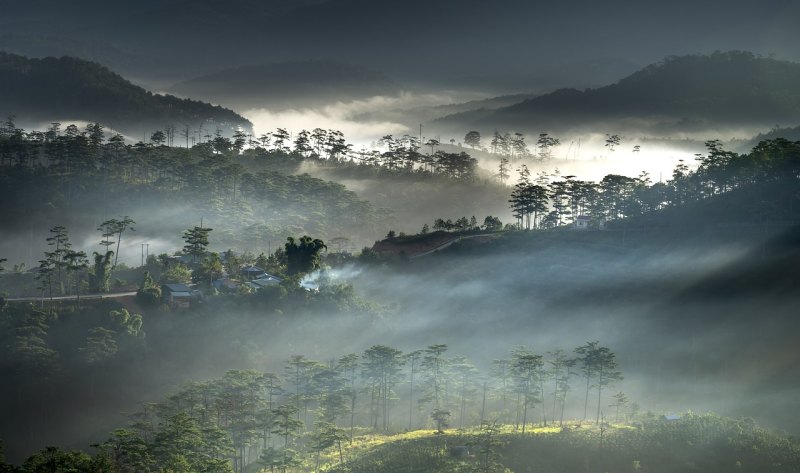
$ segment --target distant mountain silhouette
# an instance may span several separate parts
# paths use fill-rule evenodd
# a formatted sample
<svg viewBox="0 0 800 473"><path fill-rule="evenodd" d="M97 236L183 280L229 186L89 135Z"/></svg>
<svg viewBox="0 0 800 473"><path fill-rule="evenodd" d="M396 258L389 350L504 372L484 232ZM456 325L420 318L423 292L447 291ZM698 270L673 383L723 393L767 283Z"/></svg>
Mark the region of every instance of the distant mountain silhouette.
<svg viewBox="0 0 800 473"><path fill-rule="evenodd" d="M252 127L251 123L230 110L193 100L181 99L168 95L157 95L133 84L99 64L70 57L33 59L22 56L0 52L0 114L16 116L21 123L58 120L82 120L102 123L129 134L154 131L171 124L177 128L188 125L193 127L201 123L206 124L206 129L218 126L224 130L229 130L240 126L248 129Z"/></svg>
<svg viewBox="0 0 800 473"><path fill-rule="evenodd" d="M739 140L734 141L729 145L732 151L743 153L748 152L760 142L766 140L772 140L780 138L786 139L790 141L800 141L800 126L784 128L779 126L771 128L769 131L761 132L749 139Z"/></svg>
<svg viewBox="0 0 800 473"><path fill-rule="evenodd" d="M792 22L795 0L774 0L768 9L754 2L690 1L656 2L644 9L631 8L630 1L583 2L579 8L568 2L521 2L517 0L497 0L490 5L480 0L149 0L131 2L29 0L5 4L0 20L0 49L33 56L62 54L95 59L130 77L157 80L159 87L222 69L248 64L314 59L335 60L377 68L406 84L416 80L448 86L479 86L478 91L494 94L541 92L543 87L596 87L631 71L627 64L646 64L667 54L713 50L727 44L774 52L782 57L800 59L795 45L798 32ZM136 60L146 59L145 66L115 58L104 59L97 45L109 45ZM19 36L45 38L28 47ZM585 64L597 61L597 68L571 68L571 64ZM527 86L519 87L519 77L532 77ZM554 85L550 78L561 78L571 71L577 71ZM765 31L782 41L765 41ZM709 17L714 19L713 34L709 33ZM48 38L71 40L66 45Z"/></svg>
<svg viewBox="0 0 800 473"><path fill-rule="evenodd" d="M700 55L670 57L659 63L651 65L611 85L582 91L574 89L562 89L487 113L482 109L449 116L438 121L442 125L497 127L516 129L553 129L588 126L599 122L617 121L631 127L645 130L686 131L722 125L769 125L800 122L800 64L756 56L747 52L734 51Z"/></svg>
<svg viewBox="0 0 800 473"><path fill-rule="evenodd" d="M244 66L228 69L177 84L168 90L179 95L195 97L242 109L257 106L295 107L333 100L345 100L380 95L394 95L400 91L400 87L387 76L380 72L344 63L325 61L296 61Z"/></svg>

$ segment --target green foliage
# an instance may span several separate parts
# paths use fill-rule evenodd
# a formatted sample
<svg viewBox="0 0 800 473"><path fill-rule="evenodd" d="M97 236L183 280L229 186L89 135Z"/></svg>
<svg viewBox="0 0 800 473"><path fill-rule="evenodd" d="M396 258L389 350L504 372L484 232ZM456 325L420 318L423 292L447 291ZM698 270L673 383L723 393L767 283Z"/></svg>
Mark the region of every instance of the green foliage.
<svg viewBox="0 0 800 473"><path fill-rule="evenodd" d="M96 252L94 254L94 270L92 275L90 275L90 284L91 290L98 292L108 292L110 283L111 269L112 265L110 260L115 253L109 250L103 255Z"/></svg>
<svg viewBox="0 0 800 473"><path fill-rule="evenodd" d="M197 420L184 413L179 412L162 420L154 437L152 449L152 456L154 460L156 470L180 472L211 471L232 472L229 461L223 456L230 453L230 446L208 444L209 436L215 429L203 429Z"/></svg>
<svg viewBox="0 0 800 473"><path fill-rule="evenodd" d="M447 429L449 426L449 421L451 416L451 412L447 410L437 408L433 410L431 414L431 418L434 422L436 429L437 433L441 434L444 433L444 429Z"/></svg>
<svg viewBox="0 0 800 473"><path fill-rule="evenodd" d="M105 256L108 257L111 253L115 257L113 266L117 266L117 259L122 238L123 233L128 230L133 231L135 230L133 226L137 223L127 215L118 219L111 219L104 222L97 229L102 231L103 240L99 243L103 246L106 246L107 251ZM109 252L108 247L114 243L116 243L116 252ZM116 241L111 241L109 237L116 236Z"/></svg>
<svg viewBox="0 0 800 473"><path fill-rule="evenodd" d="M485 230L490 231L499 231L503 229L503 224L498 217L486 216L482 225Z"/></svg>
<svg viewBox="0 0 800 473"><path fill-rule="evenodd" d="M20 141L12 143L0 138L0 155L27 160L22 166L0 166L0 181L9 192L0 214L8 225L27 225L34 214L43 221L75 221L78 215L105 212L109 203L120 210L148 206L169 212L176 209L209 217L216 223L218 244L237 248L254 246L265 249L271 243L297 233L370 235L388 216L385 210L380 211L340 184L319 179L306 174L296 174L297 157L287 153L250 149L239 155L216 156L201 144L190 149L170 147L158 148L130 145L114 137L98 144L97 152L87 152L90 134L81 132L76 127L67 134L55 127L44 142L37 137L42 133L20 131ZM102 245L108 250L114 250L135 223L129 216L106 220L100 227ZM173 220L160 220L153 214L140 217L139 226L156 222L166 231L182 231ZM52 278L44 283L47 290L60 288L56 258L49 262ZM287 164L286 172L277 172L273 168L283 168L282 162Z"/></svg>
<svg viewBox="0 0 800 473"><path fill-rule="evenodd" d="M434 471L446 473L471 472L544 471L563 473L579 471L647 471L658 473L700 471L712 473L733 471L786 473L796 471L800 464L800 446L796 441L770 433L757 427L751 421L728 419L710 415L696 416L690 414L675 422L652 420L637 428L623 428L606 431L601 455L598 451L600 431L589 429L537 431L532 435L521 437L505 426L488 423L475 432L463 433L448 431L437 436L432 432L414 436L399 435L363 452L345 466L333 465L328 471L357 473L377 471L395 472L410 471ZM471 456L467 458L455 458L441 448L442 439L449 445L469 445Z"/></svg>
<svg viewBox="0 0 800 473"><path fill-rule="evenodd" d="M393 388L399 381L399 376L403 362L401 351L384 345L375 345L366 350L362 357L362 376L369 387L370 395L375 401L371 411L372 425L377 428L380 419L382 430L389 430L389 417L390 401L394 396Z"/></svg>
<svg viewBox="0 0 800 473"><path fill-rule="evenodd" d="M132 337L137 337L143 334L142 330L143 324L142 316L139 314L130 314L127 309L123 308L118 310L113 310L109 312L109 316L111 323L116 332L126 334Z"/></svg>
<svg viewBox="0 0 800 473"><path fill-rule="evenodd" d="M709 415L686 414L676 421L652 419L637 427L613 428L606 430L600 454L600 433L596 428L538 429L523 438L510 427L488 422L471 431L419 431L396 435L355 437L353 445L345 445L346 435L332 424L318 423L306 446L268 446L262 449L258 463L271 471L297 468L301 471L321 470L339 473L434 471L445 473L532 471L563 473L578 471L649 471L655 473L702 471L712 473L734 471L753 473L790 473L800 468L800 446L795 440L768 432L746 419L732 419ZM81 452L65 452L51 446L31 457L22 465L21 472L67 471L85 473L98 471L139 472L175 471L198 472L232 472L236 453L228 437L217 435L224 431L184 413L168 414L155 425L149 442L133 429L119 429L100 446L101 454L93 457ZM447 447L469 445L470 456L455 456ZM275 410L292 424L296 411L290 408ZM196 394L217 395L209 386L199 385ZM192 402L203 405L201 396Z"/></svg>
<svg viewBox="0 0 800 473"><path fill-rule="evenodd" d="M62 472L69 473L90 473L98 470L95 460L86 453L77 451L63 451L55 447L47 447L46 449L33 455L26 460L22 466L22 471L28 473Z"/></svg>
<svg viewBox="0 0 800 473"><path fill-rule="evenodd" d="M111 330L101 327L90 329L84 345L78 350L83 356L87 364L93 365L102 363L111 360L118 351L118 347L115 338L115 333Z"/></svg>
<svg viewBox="0 0 800 473"><path fill-rule="evenodd" d="M210 285L212 280L220 278L224 271L222 261L218 253L213 252L206 255L202 260L199 266L192 272L192 280L195 282L201 282Z"/></svg>
<svg viewBox="0 0 800 473"><path fill-rule="evenodd" d="M209 233L214 229L196 226L184 232L183 238L186 243L182 250L188 255L193 256L193 262L195 262L206 254L209 243ZM217 254L217 261L219 258Z"/></svg>
<svg viewBox="0 0 800 473"><path fill-rule="evenodd" d="M192 270L182 263L178 262L170 267L162 273L161 278L162 284L181 283L188 283L192 277Z"/></svg>
<svg viewBox="0 0 800 473"><path fill-rule="evenodd" d="M127 429L118 429L113 432L111 438L102 444L101 448L109 455L114 466L117 471L130 471L145 472L149 471L153 462L152 455L145 440L140 434L133 430Z"/></svg>
<svg viewBox="0 0 800 473"><path fill-rule="evenodd" d="M8 353L8 358L14 360L17 370L23 373L28 373L38 376L45 376L55 373L58 368L59 354L49 346L46 340L50 328L51 318L49 314L32 308L24 308L18 311L9 311L5 313L1 323L8 337L6 340Z"/></svg>
<svg viewBox="0 0 800 473"><path fill-rule="evenodd" d="M136 300L138 304L144 307L155 307L159 305L161 301L162 295L161 287L153 279L149 271L145 271L142 282L139 287L136 294Z"/></svg>
<svg viewBox="0 0 800 473"><path fill-rule="evenodd" d="M320 267L320 254L322 250L328 248L321 239L313 239L308 236L303 236L299 240L289 237L285 245L285 249L287 258L287 275L294 275L308 273Z"/></svg>
<svg viewBox="0 0 800 473"><path fill-rule="evenodd" d="M364 246L360 252L357 258L360 263L368 264L372 264L380 262L380 257L377 252L375 252L372 248Z"/></svg>
<svg viewBox="0 0 800 473"><path fill-rule="evenodd" d="M481 425L476 433L468 444L474 452L476 460L472 470L475 473L492 473L506 471L501 462L502 458L500 451L505 445L505 441L501 439L501 426L495 422L484 421Z"/></svg>

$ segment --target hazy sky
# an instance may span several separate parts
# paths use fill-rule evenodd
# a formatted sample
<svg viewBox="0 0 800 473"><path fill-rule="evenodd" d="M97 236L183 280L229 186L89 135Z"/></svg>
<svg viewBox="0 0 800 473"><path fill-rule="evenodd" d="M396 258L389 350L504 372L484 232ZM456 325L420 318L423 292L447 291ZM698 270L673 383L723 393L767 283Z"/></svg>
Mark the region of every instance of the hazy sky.
<svg viewBox="0 0 800 473"><path fill-rule="evenodd" d="M407 80L447 79L525 74L535 76L565 74L599 75L597 82L605 83L604 69L627 72L670 55L738 49L795 60L800 59L800 32L796 25L800 15L800 3L790 0L769 0L761 2L734 0L652 2L631 0L551 2L512 0L299 0L234 0L174 0L125 2L31 0L26 2L4 2L0 23L0 48L28 49L38 53L76 53L115 63L139 77L208 71L231 65L303 58L340 59L379 69ZM19 35L40 35L36 41L20 41ZM578 69L563 70L577 64Z"/></svg>

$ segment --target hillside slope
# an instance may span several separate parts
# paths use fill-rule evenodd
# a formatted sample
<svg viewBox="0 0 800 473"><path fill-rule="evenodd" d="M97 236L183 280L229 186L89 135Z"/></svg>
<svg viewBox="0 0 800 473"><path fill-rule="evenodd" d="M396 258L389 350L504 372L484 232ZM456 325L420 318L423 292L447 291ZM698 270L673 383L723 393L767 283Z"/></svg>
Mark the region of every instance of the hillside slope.
<svg viewBox="0 0 800 473"><path fill-rule="evenodd" d="M580 128L611 121L630 129L670 131L695 131L711 127L742 125L772 126L776 123L795 123L800 112L800 64L755 56L748 52L733 51L710 54L669 57L659 63L651 65L609 86L586 90L562 89L499 109L490 114L477 110L449 116L438 120L442 126L452 125L529 129Z"/></svg>
<svg viewBox="0 0 800 473"><path fill-rule="evenodd" d="M800 447L795 440L763 430L747 419L736 420L709 415L685 415L676 420L669 421L650 414L634 427L623 425L609 426L602 436L596 427L571 425L563 430L556 427L536 429L524 437L509 426L465 432L450 431L438 436L431 432L414 432L384 439L385 443L373 442L378 445L360 453L345 465L335 465L326 471L360 473L379 471L388 472L427 472L504 471L509 472L546 471L550 472L603 471L616 472L641 471L670 473L700 471L710 473L734 471L751 472L794 472L800 465ZM469 455L458 455L459 448L469 447Z"/></svg>
<svg viewBox="0 0 800 473"><path fill-rule="evenodd" d="M155 94L133 84L99 64L70 57L33 59L22 56L0 52L0 112L9 115L16 115L18 121L25 123L49 122L55 120L79 120L103 123L135 136L144 131L151 132L169 125L180 127L187 125L194 127L202 123L209 129L208 123L228 130L240 127L248 129L252 127L249 121L229 110L197 101Z"/></svg>

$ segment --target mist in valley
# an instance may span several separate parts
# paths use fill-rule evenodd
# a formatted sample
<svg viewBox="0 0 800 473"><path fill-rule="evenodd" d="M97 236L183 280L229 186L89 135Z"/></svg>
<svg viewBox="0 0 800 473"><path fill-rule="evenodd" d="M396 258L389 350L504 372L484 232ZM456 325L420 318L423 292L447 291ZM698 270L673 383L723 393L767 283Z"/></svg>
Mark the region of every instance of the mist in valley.
<svg viewBox="0 0 800 473"><path fill-rule="evenodd" d="M0 471L344 472L393 471L800 471L799 361L800 166L797 5L781 0L768 7L737 1L698 5L556 4L394 1L378 3L359 0L145 2L135 5L36 1L4 8L0 20L0 147L0 461Z"/></svg>
<svg viewBox="0 0 800 473"><path fill-rule="evenodd" d="M54 443L75 449L103 439L107 432L126 421L122 413L132 413L179 390L187 382L218 378L231 369L250 369L281 374L289 357L298 354L324 363L381 343L408 352L437 344L448 344L448 355L464 355L486 374L494 359L506 358L515 346L527 346L542 354L561 348L568 352L592 339L613 348L625 378L615 386L646 409L661 412L715 412L723 415L752 417L765 426L796 433L797 418L790 415L798 387L793 355L797 280L786 273L787 285L768 286L751 279L752 266L798 256L776 240L785 235L758 232L753 236L698 241L682 234L657 237L654 244L633 231L624 244L620 233L598 239L565 237L559 244L512 237L502 250L465 246L396 266L349 265L328 275L326 284L351 284L357 295L376 304L371 309L265 310L234 300L212 302L192 313L148 312L144 353L133 359L129 370L93 370L93 374L47 378L56 389L19 396L7 389L3 403L11 407L4 426L7 452L19 458L33 446ZM568 403L567 418L581 417L580 383L577 379ZM713 291L703 288L731 275L735 278ZM394 423L398 428L406 421L399 404ZM768 302L760 295L762 289L771 292ZM755 289L743 291L742 285L755 285Z"/></svg>

